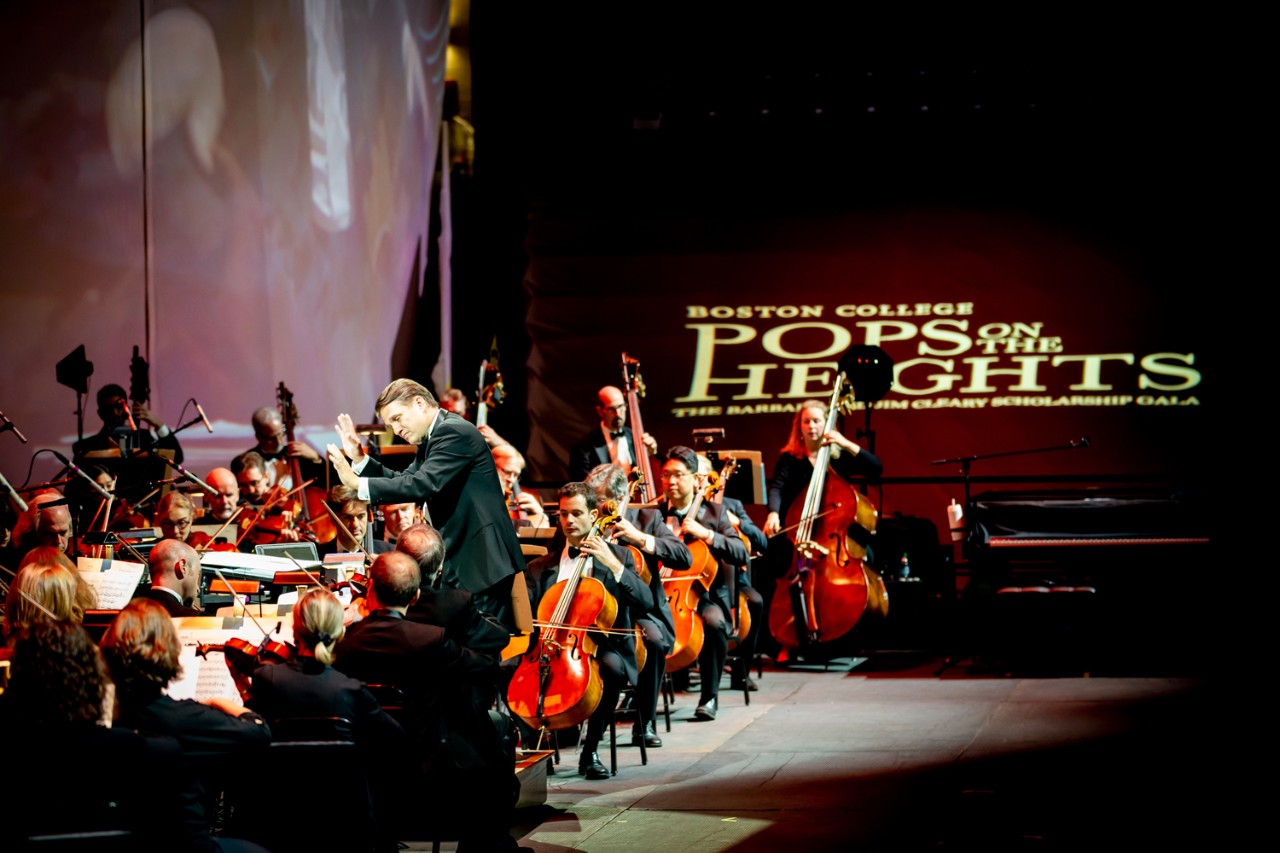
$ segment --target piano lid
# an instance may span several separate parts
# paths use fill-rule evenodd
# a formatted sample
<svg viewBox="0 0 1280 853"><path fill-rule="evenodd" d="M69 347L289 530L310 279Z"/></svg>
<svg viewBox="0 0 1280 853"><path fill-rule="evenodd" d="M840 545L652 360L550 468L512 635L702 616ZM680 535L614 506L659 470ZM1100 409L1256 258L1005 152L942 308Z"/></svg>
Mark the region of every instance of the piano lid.
<svg viewBox="0 0 1280 853"><path fill-rule="evenodd" d="M1185 541L1209 536L1208 510L1194 494L1180 491L1164 492L1105 490L1065 491L989 492L974 496L967 514L970 527L969 542L978 547L990 547L994 541L1002 545L1019 540L1077 541L1100 540L1162 540Z"/></svg>

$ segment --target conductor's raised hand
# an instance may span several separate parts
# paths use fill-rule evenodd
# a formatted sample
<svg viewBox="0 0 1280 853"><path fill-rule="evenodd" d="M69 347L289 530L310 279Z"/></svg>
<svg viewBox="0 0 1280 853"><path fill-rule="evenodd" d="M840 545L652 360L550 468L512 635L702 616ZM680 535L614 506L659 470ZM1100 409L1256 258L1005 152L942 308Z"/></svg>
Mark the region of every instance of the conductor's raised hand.
<svg viewBox="0 0 1280 853"><path fill-rule="evenodd" d="M351 417L346 413L340 413L337 418L336 431L342 443L342 450L352 461L357 462L365 456L364 448Z"/></svg>
<svg viewBox="0 0 1280 853"><path fill-rule="evenodd" d="M353 490L357 490L359 486L359 478L343 453L336 445L329 443L326 448L331 463L343 487Z"/></svg>

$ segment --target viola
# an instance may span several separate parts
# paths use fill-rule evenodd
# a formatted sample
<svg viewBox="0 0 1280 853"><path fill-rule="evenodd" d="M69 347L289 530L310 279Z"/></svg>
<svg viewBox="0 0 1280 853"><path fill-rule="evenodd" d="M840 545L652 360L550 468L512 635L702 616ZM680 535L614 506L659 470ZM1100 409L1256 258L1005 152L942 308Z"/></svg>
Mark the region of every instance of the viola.
<svg viewBox="0 0 1280 853"><path fill-rule="evenodd" d="M878 577L865 563L866 548L848 533L853 524L873 532L877 514L871 502L840 476L828 477L832 446L825 444L819 449L804 502L796 501L788 511L786 526L795 551L788 573L780 579L770 605L769 626L774 638L785 647L806 651L818 644L834 641L848 633L866 611L870 597L876 596L887 606ZM841 410L852 405L852 390L847 387L847 377L842 370L833 387L824 433L834 430Z"/></svg>
<svg viewBox="0 0 1280 853"><path fill-rule="evenodd" d="M197 644L197 655L207 659L208 652L222 652L237 689L243 701L247 702L251 697L251 685L253 672L261 665L284 663L291 659L294 653L293 647L285 643L272 640L268 634L258 646L243 638L233 637L220 644Z"/></svg>
<svg viewBox="0 0 1280 853"><path fill-rule="evenodd" d="M686 541L692 560L691 568L683 570L663 569L663 582L676 634L671 650L667 656L667 670L673 672L682 669L698 659L704 640L704 629L702 620L697 611L699 598L709 591L718 571L718 561L706 543L699 540ZM714 471L704 476L705 489L699 488L685 517L695 519L706 495L711 494L719 487L719 478Z"/></svg>
<svg viewBox="0 0 1280 853"><path fill-rule="evenodd" d="M569 577L554 584L543 595L538 608L539 637L523 657L508 686L508 705L512 712L532 728L542 731L566 728L580 724L594 712L603 695L603 680L594 656L597 645L589 633L594 630L610 631L618 611L618 603L600 580L583 574L590 555L581 554ZM617 519L616 507L606 501L586 538L599 537L602 530Z"/></svg>

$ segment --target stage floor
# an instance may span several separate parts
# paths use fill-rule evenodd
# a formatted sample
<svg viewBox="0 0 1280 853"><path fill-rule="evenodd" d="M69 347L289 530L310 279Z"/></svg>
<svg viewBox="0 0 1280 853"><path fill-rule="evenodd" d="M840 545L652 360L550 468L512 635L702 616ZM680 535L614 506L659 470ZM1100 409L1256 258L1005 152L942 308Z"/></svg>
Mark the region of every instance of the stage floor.
<svg viewBox="0 0 1280 853"><path fill-rule="evenodd" d="M882 652L840 660L831 668L766 668L749 705L724 682L716 721L692 721L697 694L677 693L669 729L659 720L664 747L650 750L647 767L629 741L629 726L619 726L618 773L611 780L590 783L577 773L577 750L564 747L548 783L547 803L521 809L513 832L522 845L544 853L566 850L612 851L1054 850L1115 849L1125 843L1148 849L1208 843L1225 850L1243 826L1234 815L1248 786L1238 773L1247 725L1239 716L1246 684L1200 675L1145 675L1138 677L1022 676L992 671L990 667L925 652ZM409 850L431 850L430 842L410 841ZM599 753L609 763L607 739Z"/></svg>

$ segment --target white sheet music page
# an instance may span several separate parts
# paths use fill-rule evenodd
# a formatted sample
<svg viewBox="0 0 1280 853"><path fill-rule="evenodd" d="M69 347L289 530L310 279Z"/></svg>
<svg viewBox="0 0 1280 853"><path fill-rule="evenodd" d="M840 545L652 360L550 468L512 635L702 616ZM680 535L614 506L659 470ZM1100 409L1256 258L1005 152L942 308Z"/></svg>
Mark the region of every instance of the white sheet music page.
<svg viewBox="0 0 1280 853"><path fill-rule="evenodd" d="M98 608L106 610L118 610L123 608L132 598L136 592L146 567L140 563L111 559L81 557L77 559L77 568L80 575L94 590L97 596Z"/></svg>

